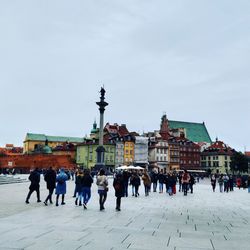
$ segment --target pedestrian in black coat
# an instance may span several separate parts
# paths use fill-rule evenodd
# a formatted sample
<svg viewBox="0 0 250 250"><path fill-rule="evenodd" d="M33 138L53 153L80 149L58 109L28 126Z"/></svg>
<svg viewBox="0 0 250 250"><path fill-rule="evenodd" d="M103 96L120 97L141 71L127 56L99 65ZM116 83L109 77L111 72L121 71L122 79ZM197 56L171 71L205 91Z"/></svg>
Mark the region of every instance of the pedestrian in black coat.
<svg viewBox="0 0 250 250"><path fill-rule="evenodd" d="M121 203L121 199L124 195L124 182L122 174L118 173L115 177L113 182L113 186L115 190L116 202L116 211L120 211L121 209L120 210Z"/></svg>
<svg viewBox="0 0 250 250"><path fill-rule="evenodd" d="M128 171L123 171L122 178L123 176L124 188L124 197L128 197L128 189L129 179L131 175L130 174Z"/></svg>
<svg viewBox="0 0 250 250"><path fill-rule="evenodd" d="M47 197L44 202L44 203L47 207L48 204L47 203L49 199L51 205L53 202L52 203L52 198L53 192L56 186L56 174L55 169L54 171L52 167L50 167L46 172L44 176L44 179L46 183L47 187L47 188L49 191L49 193Z"/></svg>
<svg viewBox="0 0 250 250"><path fill-rule="evenodd" d="M193 185L195 184L195 180L193 174L190 174L190 183L189 184L190 188L190 192L193 193Z"/></svg>
<svg viewBox="0 0 250 250"><path fill-rule="evenodd" d="M139 196L139 192L137 191L139 191L139 187L141 184L140 178L138 174L139 173L134 172L136 173L133 173L130 179L130 182L133 187L134 185L135 193L135 197Z"/></svg>
<svg viewBox="0 0 250 250"><path fill-rule="evenodd" d="M165 176L163 172L163 169L161 169L159 175L158 174L159 186L159 193L163 193L163 187L165 180Z"/></svg>
<svg viewBox="0 0 250 250"><path fill-rule="evenodd" d="M40 173L37 167L36 169L31 172L29 178L29 179L31 182L29 189L30 190L28 194L25 202L27 203L25 204L29 204L29 200L31 195L35 190L37 194L37 202L41 202L40 197Z"/></svg>
<svg viewBox="0 0 250 250"><path fill-rule="evenodd" d="M153 192L156 192L157 190L158 175L158 172L157 174L156 170L152 172L150 178L151 176L151 180L153 184Z"/></svg>

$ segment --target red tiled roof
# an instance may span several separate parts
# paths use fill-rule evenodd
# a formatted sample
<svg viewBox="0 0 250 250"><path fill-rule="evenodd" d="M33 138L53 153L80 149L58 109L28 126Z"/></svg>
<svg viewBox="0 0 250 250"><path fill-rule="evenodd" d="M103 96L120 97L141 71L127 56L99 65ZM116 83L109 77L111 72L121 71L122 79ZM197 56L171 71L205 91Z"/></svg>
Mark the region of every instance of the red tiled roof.
<svg viewBox="0 0 250 250"><path fill-rule="evenodd" d="M119 125L115 123L116 124L110 125L108 122L103 129L109 133L113 134L117 134L119 136L124 136L129 134L129 132L125 125L119 126Z"/></svg>
<svg viewBox="0 0 250 250"><path fill-rule="evenodd" d="M250 151L246 151L248 152L245 152L245 155L249 157L250 157Z"/></svg>
<svg viewBox="0 0 250 250"><path fill-rule="evenodd" d="M206 149L205 148L206 153L208 151L215 151L221 153L226 153L231 152L234 150L223 142L221 141L217 141L215 142L210 146Z"/></svg>
<svg viewBox="0 0 250 250"><path fill-rule="evenodd" d="M232 149L223 142L221 141L217 141L215 142L210 146L209 145L208 149Z"/></svg>

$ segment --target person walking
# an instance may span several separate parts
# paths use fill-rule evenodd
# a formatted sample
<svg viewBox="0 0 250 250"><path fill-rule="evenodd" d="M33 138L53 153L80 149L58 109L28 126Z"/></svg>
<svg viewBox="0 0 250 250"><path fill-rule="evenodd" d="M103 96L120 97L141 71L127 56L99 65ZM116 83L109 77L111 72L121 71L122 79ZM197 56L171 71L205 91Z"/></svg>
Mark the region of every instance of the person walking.
<svg viewBox="0 0 250 250"><path fill-rule="evenodd" d="M86 170L85 168L84 173L82 180L82 191L83 201L83 205L84 209L87 209L87 205L91 197L91 188L93 181L93 179L91 175L90 176L90 172L87 168Z"/></svg>
<svg viewBox="0 0 250 250"><path fill-rule="evenodd" d="M49 191L49 193L47 197L44 202L44 203L47 207L48 204L47 203L49 200L51 205L53 203L52 201L52 197L54 190L56 186L56 174L55 169L54 171L52 167L50 167L46 172L44 176L44 179L46 183L47 187L47 188Z"/></svg>
<svg viewBox="0 0 250 250"><path fill-rule="evenodd" d="M225 174L223 178L224 184L224 192L228 192L229 190L229 178L227 174Z"/></svg>
<svg viewBox="0 0 250 250"><path fill-rule="evenodd" d="M128 197L128 186L130 175L130 173L128 171L124 170L122 174L123 178L124 188L123 187L124 193L124 197Z"/></svg>
<svg viewBox="0 0 250 250"><path fill-rule="evenodd" d="M182 182L182 172L179 172L178 176L177 179L178 177L179 188L179 192L183 191Z"/></svg>
<svg viewBox="0 0 250 250"><path fill-rule="evenodd" d="M153 184L153 192L157 192L157 187L158 179L158 175L157 170L153 170L155 171L152 171L151 178L151 180Z"/></svg>
<svg viewBox="0 0 250 250"><path fill-rule="evenodd" d="M113 182L113 186L115 191L116 201L116 211L121 211L121 198L124 197L124 184L123 175L121 173L117 173L115 177Z"/></svg>
<svg viewBox="0 0 250 250"><path fill-rule="evenodd" d="M224 183L223 179L223 175L222 173L218 179L219 188L221 193L223 192L223 183Z"/></svg>
<svg viewBox="0 0 250 250"><path fill-rule="evenodd" d="M137 172L134 172L131 177L130 180L130 182L132 186L132 191L134 186L135 197L138 197L139 195L139 187L141 184L140 176L139 176Z"/></svg>
<svg viewBox="0 0 250 250"><path fill-rule="evenodd" d="M151 179L146 169L145 168L142 176L143 183L145 188L145 196L148 196L149 194L151 183Z"/></svg>
<svg viewBox="0 0 250 250"><path fill-rule="evenodd" d="M167 183L167 192L169 195L170 196L174 195L173 194L174 187L175 183L175 178L172 173L171 171L168 175L167 180L168 180Z"/></svg>
<svg viewBox="0 0 250 250"><path fill-rule="evenodd" d="M65 172L63 168L59 170L59 173L56 178L56 206L59 206L58 200L59 202L59 196L62 195L62 198L61 205L65 205L66 203L64 202L66 191L66 181L68 180L68 176Z"/></svg>
<svg viewBox="0 0 250 250"><path fill-rule="evenodd" d="M216 179L215 175L212 175L211 178L211 183L213 191L214 192L215 192L216 184Z"/></svg>
<svg viewBox="0 0 250 250"><path fill-rule="evenodd" d="M250 176L249 174L247 182L248 188L248 193L250 193Z"/></svg>
<svg viewBox="0 0 250 250"><path fill-rule="evenodd" d="M76 198L77 191L76 188L77 190L76 185L76 178L78 174L79 170L77 168L75 172L75 176L74 180L75 182L74 193L72 197L75 198Z"/></svg>
<svg viewBox="0 0 250 250"><path fill-rule="evenodd" d="M76 194L75 205L77 206L79 204L79 206L82 206L83 195L82 192L83 188L82 184L83 176L83 171L81 170L80 169L77 173L75 180L75 188ZM79 200L79 203L78 202Z"/></svg>
<svg viewBox="0 0 250 250"><path fill-rule="evenodd" d="M190 181L190 176L188 172L186 171L188 170L184 170L184 173L183 173L181 182L183 187L184 195L184 196L188 196L187 195L188 186Z"/></svg>
<svg viewBox="0 0 250 250"><path fill-rule="evenodd" d="M98 173L96 183L98 187L99 200L100 210L101 211L105 209L104 204L107 198L108 186L108 179L105 173L104 169L100 169L99 174Z"/></svg>
<svg viewBox="0 0 250 250"><path fill-rule="evenodd" d="M193 174L190 174L190 184L189 182L190 189L190 193L193 193L193 186L195 183L195 179Z"/></svg>
<svg viewBox="0 0 250 250"><path fill-rule="evenodd" d="M26 198L26 204L29 204L29 200L31 195L35 190L37 194L37 202L41 202L40 197L40 174L38 168L34 168L36 169L32 171L29 176L29 181L30 179L31 183L29 187L29 192Z"/></svg>
<svg viewBox="0 0 250 250"><path fill-rule="evenodd" d="M241 188L242 184L242 180L241 176L238 176L236 180L236 184L239 189Z"/></svg>
<svg viewBox="0 0 250 250"><path fill-rule="evenodd" d="M159 193L163 193L163 187L165 180L165 176L163 170L164 169L161 169L159 175L158 174L159 188Z"/></svg>
<svg viewBox="0 0 250 250"><path fill-rule="evenodd" d="M135 172L132 172L132 173L129 180L129 185L131 185L132 195L133 196L135 196L135 188L134 184Z"/></svg>
<svg viewBox="0 0 250 250"><path fill-rule="evenodd" d="M229 189L230 191L234 191L234 179L233 175L229 175L229 178L228 183Z"/></svg>

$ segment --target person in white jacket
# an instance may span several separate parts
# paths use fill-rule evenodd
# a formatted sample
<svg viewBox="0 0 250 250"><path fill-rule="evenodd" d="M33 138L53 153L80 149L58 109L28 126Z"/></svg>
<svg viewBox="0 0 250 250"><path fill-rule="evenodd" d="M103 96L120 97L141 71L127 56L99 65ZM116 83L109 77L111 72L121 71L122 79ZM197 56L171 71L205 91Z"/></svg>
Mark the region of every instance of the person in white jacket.
<svg viewBox="0 0 250 250"><path fill-rule="evenodd" d="M98 173L96 183L98 187L99 201L100 207L100 211L104 210L105 209L104 204L106 200L107 196L108 188L108 179L105 173L104 169L100 169L99 174Z"/></svg>

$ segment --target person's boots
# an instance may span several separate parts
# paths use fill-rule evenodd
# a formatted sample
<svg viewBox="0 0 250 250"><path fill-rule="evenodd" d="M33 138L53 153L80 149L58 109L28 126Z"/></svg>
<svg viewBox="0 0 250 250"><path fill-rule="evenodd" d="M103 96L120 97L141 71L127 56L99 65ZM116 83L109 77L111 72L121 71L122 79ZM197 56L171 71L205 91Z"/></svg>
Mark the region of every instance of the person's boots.
<svg viewBox="0 0 250 250"><path fill-rule="evenodd" d="M75 204L76 206L78 202L78 198L76 198L75 200Z"/></svg>
<svg viewBox="0 0 250 250"><path fill-rule="evenodd" d="M56 200L56 206L59 206L58 201L59 197L57 195Z"/></svg>
<svg viewBox="0 0 250 250"><path fill-rule="evenodd" d="M66 203L64 201L64 195L62 195L62 200L61 205L65 205Z"/></svg>
<svg viewBox="0 0 250 250"><path fill-rule="evenodd" d="M41 202L40 197L40 191L38 191L37 196L37 201L38 203Z"/></svg>

